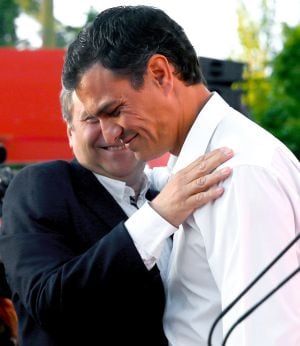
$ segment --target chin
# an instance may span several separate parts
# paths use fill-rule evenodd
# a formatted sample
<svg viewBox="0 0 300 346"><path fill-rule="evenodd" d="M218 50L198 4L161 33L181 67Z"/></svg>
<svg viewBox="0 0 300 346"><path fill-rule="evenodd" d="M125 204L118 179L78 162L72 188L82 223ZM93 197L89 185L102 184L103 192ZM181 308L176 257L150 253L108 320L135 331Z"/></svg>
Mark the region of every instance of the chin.
<svg viewBox="0 0 300 346"><path fill-rule="evenodd" d="M141 161L147 162L151 160L153 160L159 157L160 155L161 157L161 154L150 152L139 152L135 153L135 155L138 160L143 160Z"/></svg>
<svg viewBox="0 0 300 346"><path fill-rule="evenodd" d="M138 152L134 152L135 158L140 161L144 161L144 162L148 161L148 155L146 153Z"/></svg>
<svg viewBox="0 0 300 346"><path fill-rule="evenodd" d="M139 160L146 162L157 158L161 155L162 149L159 145L160 143L153 141L142 141L144 142L140 142L140 146L136 145L132 148L129 149L134 153L136 159Z"/></svg>

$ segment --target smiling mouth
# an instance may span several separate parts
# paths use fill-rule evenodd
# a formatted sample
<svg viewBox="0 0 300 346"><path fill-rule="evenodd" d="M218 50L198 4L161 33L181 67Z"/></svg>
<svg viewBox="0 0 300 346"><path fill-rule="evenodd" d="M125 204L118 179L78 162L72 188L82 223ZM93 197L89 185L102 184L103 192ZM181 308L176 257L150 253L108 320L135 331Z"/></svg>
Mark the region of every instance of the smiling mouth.
<svg viewBox="0 0 300 346"><path fill-rule="evenodd" d="M136 134L130 138L128 138L125 140L121 139L121 138L116 141L117 143L111 145L107 145L99 146L99 148L108 151L121 151L129 148L130 143L139 135L137 134Z"/></svg>
<svg viewBox="0 0 300 346"><path fill-rule="evenodd" d="M134 135L134 136L128 139L124 140L124 142L123 142L126 148L129 148L130 143L139 135L137 134Z"/></svg>
<svg viewBox="0 0 300 346"><path fill-rule="evenodd" d="M103 146L99 148L106 150L107 151L120 151L126 149L125 145L123 144L119 145Z"/></svg>

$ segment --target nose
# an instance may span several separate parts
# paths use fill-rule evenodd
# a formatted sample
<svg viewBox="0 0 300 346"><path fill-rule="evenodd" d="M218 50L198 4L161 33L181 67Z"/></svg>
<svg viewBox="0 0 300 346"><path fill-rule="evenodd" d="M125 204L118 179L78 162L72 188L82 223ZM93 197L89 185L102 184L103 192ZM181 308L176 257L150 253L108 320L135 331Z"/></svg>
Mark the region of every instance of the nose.
<svg viewBox="0 0 300 346"><path fill-rule="evenodd" d="M121 137L123 132L123 128L118 124L113 121L112 119L107 117L108 118L102 118L100 119L100 123L102 134L104 139L107 144L111 144L115 143L115 141Z"/></svg>

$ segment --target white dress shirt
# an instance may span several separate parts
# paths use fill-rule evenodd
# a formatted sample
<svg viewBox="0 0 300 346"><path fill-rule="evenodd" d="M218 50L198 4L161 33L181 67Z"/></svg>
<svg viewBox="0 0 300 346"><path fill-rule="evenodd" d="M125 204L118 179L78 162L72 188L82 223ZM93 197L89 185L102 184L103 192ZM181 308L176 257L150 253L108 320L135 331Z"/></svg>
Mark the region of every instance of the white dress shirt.
<svg viewBox="0 0 300 346"><path fill-rule="evenodd" d="M171 346L206 346L210 327L220 313L275 257L295 236L300 230L300 166L298 161L286 147L271 135L244 116L228 106L216 92L201 111L187 137L173 170L174 173L185 166L204 153L223 146L233 149L235 153L234 157L223 165L233 166L233 174L223 183L225 191L222 197L198 210L186 220L182 229L175 233L167 281L167 304L164 320L165 332ZM300 275L298 274L261 306L234 330L227 342L226 346L300 346ZM264 296L299 265L300 261L299 241L222 320L214 332L213 345L220 346L226 333L233 323L249 308Z"/></svg>
<svg viewBox="0 0 300 346"><path fill-rule="evenodd" d="M226 146L234 150L235 156L223 165L233 166L233 174L224 182L225 192L221 198L196 211L174 235L173 248L169 265L168 276L165 284L167 292L167 305L164 320L165 332L171 346L206 346L211 325L219 314L275 257L293 238L300 229L300 173L299 162L287 148L275 138L251 121L228 106L216 92L202 110L187 137L178 159L171 157L170 162L175 163L173 173L182 168L204 153L222 146ZM300 275L297 275L236 328L227 341L227 346L300 346ZM221 321L214 332L213 345L219 346L231 325L250 307L263 297L299 265L300 251L298 242ZM161 243L176 230L157 214L147 203L124 224L132 234L145 262L149 265L157 259L161 250Z"/></svg>

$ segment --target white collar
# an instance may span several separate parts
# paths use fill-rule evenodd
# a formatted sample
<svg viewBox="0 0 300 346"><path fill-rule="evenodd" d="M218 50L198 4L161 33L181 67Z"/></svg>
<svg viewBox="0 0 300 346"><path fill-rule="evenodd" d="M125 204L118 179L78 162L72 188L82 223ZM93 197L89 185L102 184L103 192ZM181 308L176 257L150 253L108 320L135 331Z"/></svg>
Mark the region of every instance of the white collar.
<svg viewBox="0 0 300 346"><path fill-rule="evenodd" d="M171 154L168 165L172 170L172 174L175 173L182 168L186 166L201 155L205 153L211 138L216 128L220 122L227 114L224 110L224 108L230 108L230 107L217 92L213 92L210 98L201 110L194 122L185 140L178 157Z"/></svg>
<svg viewBox="0 0 300 346"><path fill-rule="evenodd" d="M103 185L119 204L123 202L124 200L129 201L129 198L132 197L136 198L134 189L129 186L124 182L116 179L109 178L105 176L97 174L93 172L96 177L101 184ZM142 185L138 198L142 198L144 201L146 193L150 186L150 184L146 175L144 175L144 179Z"/></svg>

